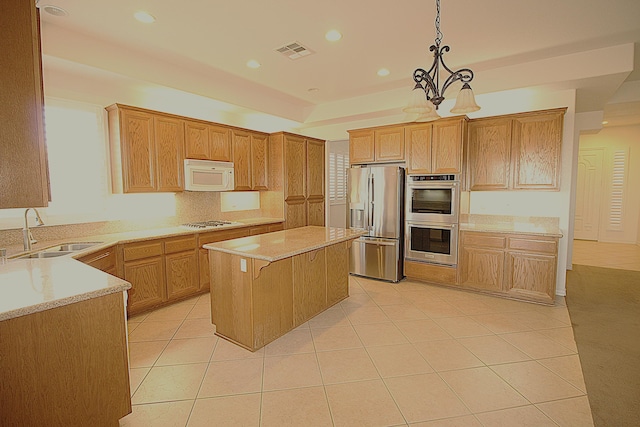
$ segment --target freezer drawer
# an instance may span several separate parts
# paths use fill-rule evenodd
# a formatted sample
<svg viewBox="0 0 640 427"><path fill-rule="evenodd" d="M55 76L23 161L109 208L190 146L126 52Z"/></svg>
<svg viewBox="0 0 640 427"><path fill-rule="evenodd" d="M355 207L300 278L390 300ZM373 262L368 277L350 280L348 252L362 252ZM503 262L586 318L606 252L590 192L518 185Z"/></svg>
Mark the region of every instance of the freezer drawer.
<svg viewBox="0 0 640 427"><path fill-rule="evenodd" d="M402 279L402 267L400 263L401 257L401 245L399 240L366 237L362 237L353 241L350 256L350 273L358 275L396 282Z"/></svg>

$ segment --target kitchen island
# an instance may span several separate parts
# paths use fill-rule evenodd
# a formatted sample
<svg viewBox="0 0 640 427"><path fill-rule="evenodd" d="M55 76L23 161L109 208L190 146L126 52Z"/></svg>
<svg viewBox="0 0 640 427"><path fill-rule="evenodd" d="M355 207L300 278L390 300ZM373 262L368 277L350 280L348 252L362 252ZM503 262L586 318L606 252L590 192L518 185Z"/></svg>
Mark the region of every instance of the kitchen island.
<svg viewBox="0 0 640 427"><path fill-rule="evenodd" d="M362 232L338 228L309 226L209 244L203 247L209 250L211 282L212 321L216 326L216 334L245 348L254 351L283 335L348 296L349 252L351 241L359 237Z"/></svg>

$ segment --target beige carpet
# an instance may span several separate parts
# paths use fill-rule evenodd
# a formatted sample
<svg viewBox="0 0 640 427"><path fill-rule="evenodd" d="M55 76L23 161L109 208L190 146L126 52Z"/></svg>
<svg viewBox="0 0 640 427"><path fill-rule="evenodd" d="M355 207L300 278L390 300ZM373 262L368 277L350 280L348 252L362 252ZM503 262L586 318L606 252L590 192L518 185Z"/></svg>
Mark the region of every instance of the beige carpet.
<svg viewBox="0 0 640 427"><path fill-rule="evenodd" d="M640 272L579 265L574 265L573 270L567 272L567 292L566 301L572 323L595 425L600 426L640 426Z"/></svg>

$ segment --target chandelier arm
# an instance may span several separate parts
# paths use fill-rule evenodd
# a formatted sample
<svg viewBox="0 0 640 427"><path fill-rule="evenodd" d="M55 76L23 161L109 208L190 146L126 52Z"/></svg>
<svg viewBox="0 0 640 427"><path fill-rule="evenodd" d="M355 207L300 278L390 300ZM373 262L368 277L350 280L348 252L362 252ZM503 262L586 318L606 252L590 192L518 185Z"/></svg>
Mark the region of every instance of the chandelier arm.
<svg viewBox="0 0 640 427"><path fill-rule="evenodd" d="M428 99L439 97L438 89L432 77L429 72L428 72L423 69L419 68L414 71L414 81L419 84L424 83L423 89ZM428 96L430 91L433 95L432 97Z"/></svg>
<svg viewBox="0 0 640 427"><path fill-rule="evenodd" d="M473 76L473 71L467 68L460 69L456 71L450 71L447 67L447 69L451 74L445 81L443 85L441 95L442 93L443 97L445 92L449 86L457 81L460 81L464 83L467 83L473 80L474 74Z"/></svg>

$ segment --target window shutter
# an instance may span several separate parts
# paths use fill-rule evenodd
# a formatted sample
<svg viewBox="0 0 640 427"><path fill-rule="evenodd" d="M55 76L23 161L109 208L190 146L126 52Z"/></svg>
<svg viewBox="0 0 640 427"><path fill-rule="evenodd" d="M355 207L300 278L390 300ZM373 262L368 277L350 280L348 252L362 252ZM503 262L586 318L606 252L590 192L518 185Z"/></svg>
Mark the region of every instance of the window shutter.
<svg viewBox="0 0 640 427"><path fill-rule="evenodd" d="M613 162L611 186L611 198L609 212L608 228L611 230L622 230L623 222L624 192L626 165L626 151L619 150L614 152L613 157Z"/></svg>

